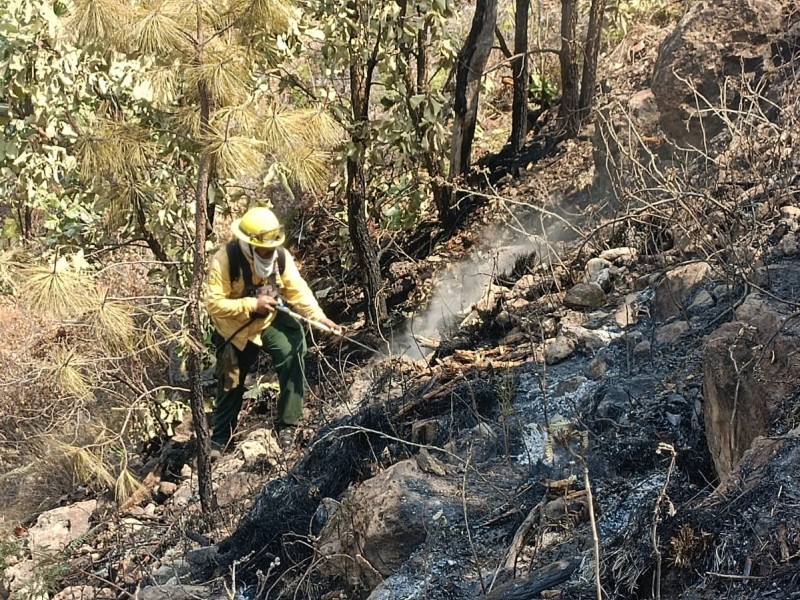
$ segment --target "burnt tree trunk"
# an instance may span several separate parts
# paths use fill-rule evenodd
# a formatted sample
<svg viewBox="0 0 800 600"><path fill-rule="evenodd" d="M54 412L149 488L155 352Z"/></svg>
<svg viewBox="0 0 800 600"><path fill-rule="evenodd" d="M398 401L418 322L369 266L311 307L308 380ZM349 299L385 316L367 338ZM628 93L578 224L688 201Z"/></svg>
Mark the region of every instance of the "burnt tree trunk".
<svg viewBox="0 0 800 600"><path fill-rule="evenodd" d="M577 0L561 0L561 48L559 53L562 88L562 96L558 117L561 122L564 134L568 137L576 136L580 128L580 110L579 101L580 97L577 43L576 37L577 19Z"/></svg>
<svg viewBox="0 0 800 600"><path fill-rule="evenodd" d="M581 120L585 119L590 112L593 104L596 80L597 64L605 5L604 0L592 0L590 10L588 27L584 53L584 58L579 105L580 116Z"/></svg>
<svg viewBox="0 0 800 600"><path fill-rule="evenodd" d="M477 117L480 83L492 44L497 18L497 0L477 0L471 28L466 41L457 58L454 106L454 120L451 149L450 170L450 180L463 178L469 171L472 145L474 138ZM440 219L445 224L450 224L454 217L454 198L452 195L444 220L440 210Z"/></svg>
<svg viewBox="0 0 800 600"><path fill-rule="evenodd" d="M366 179L364 169L363 148L365 144L365 130L367 126L371 79L376 62L374 54L366 63L361 56L355 43L352 42L350 56L350 85L353 120L351 140L357 151L349 155L346 162L347 178L346 193L348 213L348 229L360 271L367 303L367 311L369 322L377 326L388 317L388 313L376 248L370 236L366 213ZM352 2L350 6L354 13L356 22L364 18L359 2Z"/></svg>
<svg viewBox="0 0 800 600"><path fill-rule="evenodd" d="M512 64L513 79L512 128L509 142L512 154L517 154L522 149L527 134L529 70L528 49L529 0L516 0L515 19L514 58Z"/></svg>
<svg viewBox="0 0 800 600"><path fill-rule="evenodd" d="M189 322L190 343L188 349L188 364L190 395L190 403L197 442L198 485L202 512L207 515L214 509L214 500L211 476L211 463L209 455L211 434L205 412L202 378L203 332L200 311L201 292L205 273L205 248L206 240L208 187L211 173L211 155L204 153L200 162L195 193L195 230L192 283L188 292L188 304L187 311ZM207 128L210 112L210 102L209 95L205 82L199 81L198 86L201 126Z"/></svg>

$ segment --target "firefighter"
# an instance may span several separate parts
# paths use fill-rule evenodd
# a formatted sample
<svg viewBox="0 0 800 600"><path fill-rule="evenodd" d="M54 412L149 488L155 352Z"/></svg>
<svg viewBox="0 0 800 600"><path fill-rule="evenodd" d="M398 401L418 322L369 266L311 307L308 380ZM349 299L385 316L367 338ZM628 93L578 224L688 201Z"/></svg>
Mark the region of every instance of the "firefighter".
<svg viewBox="0 0 800 600"><path fill-rule="evenodd" d="M212 458L218 458L229 444L236 428L245 388L245 377L262 350L270 356L278 377L280 389L275 426L281 446L285 449L293 445L296 428L302 418L305 389L304 358L307 349L304 329L298 321L276 309L280 302L285 302L297 313L341 333L341 328L324 314L305 280L301 276L291 254L283 248L285 231L272 211L264 207L253 207L232 223L233 239L216 253L210 264L205 287L205 306L215 328L213 339L216 349L216 373L218 384L216 402L212 416Z"/></svg>

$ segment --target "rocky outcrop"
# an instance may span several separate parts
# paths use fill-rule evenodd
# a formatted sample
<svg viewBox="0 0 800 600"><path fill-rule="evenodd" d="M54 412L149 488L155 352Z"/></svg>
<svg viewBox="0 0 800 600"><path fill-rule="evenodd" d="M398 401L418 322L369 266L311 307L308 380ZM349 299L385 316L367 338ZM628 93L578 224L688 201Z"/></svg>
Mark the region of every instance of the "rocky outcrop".
<svg viewBox="0 0 800 600"><path fill-rule="evenodd" d="M652 80L652 89L660 114L661 127L676 145L700 148L723 128L723 121L709 114L707 105L718 106L721 101L721 88L726 77L738 78L742 76L751 81L759 80L770 65L773 51L771 45L782 29L782 9L794 3L787 0L719 0L714 2L698 2L691 7L676 28L663 42L656 62ZM739 100L730 89L725 99L732 107ZM689 88L690 81L695 90Z"/></svg>
<svg viewBox="0 0 800 600"><path fill-rule="evenodd" d="M731 472L756 437L767 435L772 425L781 421L783 405L800 386L800 362L796 358L800 349L800 327L795 319L787 319L769 308L760 297L751 296L736 313L740 320L725 324L708 337L704 350L704 412L707 441L717 473L723 478Z"/></svg>

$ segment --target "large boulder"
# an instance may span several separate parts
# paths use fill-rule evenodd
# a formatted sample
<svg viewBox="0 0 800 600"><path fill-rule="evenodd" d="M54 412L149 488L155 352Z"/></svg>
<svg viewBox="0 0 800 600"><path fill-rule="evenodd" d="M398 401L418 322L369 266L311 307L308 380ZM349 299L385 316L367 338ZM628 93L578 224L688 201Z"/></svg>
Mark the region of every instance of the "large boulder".
<svg viewBox="0 0 800 600"><path fill-rule="evenodd" d="M329 518L320 534L317 547L319 555L324 558L320 570L325 575L343 580L354 589L370 591L384 579L395 573L410 556L425 540L434 520L443 516L451 520L457 517L458 486L446 478L426 473L413 458L398 463L349 491L334 514Z"/></svg>
<svg viewBox="0 0 800 600"><path fill-rule="evenodd" d="M732 471L757 437L769 435L770 427L785 416L784 403L797 391L800 384L800 326L795 319L791 320L763 307L759 312L738 311L737 315L749 319L725 324L709 336L704 348L704 416L707 441L717 473L722 479Z"/></svg>
<svg viewBox="0 0 800 600"><path fill-rule="evenodd" d="M752 82L759 79L770 67L773 53L772 44L783 29L782 11L792 4L794 0L717 0L698 2L691 7L674 30L664 41L660 48L652 79L652 89L659 111L662 130L678 145L704 148L704 140L709 140L722 130L723 122L709 113L707 103L718 107L721 101L721 85L727 77L737 78L743 76ZM739 99L729 89L726 99L732 108ZM689 89L689 80L695 89Z"/></svg>

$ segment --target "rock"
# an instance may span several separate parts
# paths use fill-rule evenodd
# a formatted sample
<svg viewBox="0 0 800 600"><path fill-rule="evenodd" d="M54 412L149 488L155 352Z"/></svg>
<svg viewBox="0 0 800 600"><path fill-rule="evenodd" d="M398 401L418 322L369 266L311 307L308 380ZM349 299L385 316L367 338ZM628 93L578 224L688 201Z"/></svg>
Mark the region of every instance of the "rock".
<svg viewBox="0 0 800 600"><path fill-rule="evenodd" d="M781 207L780 212L782 218L786 219L793 222L797 226L800 222L800 207L789 205Z"/></svg>
<svg viewBox="0 0 800 600"><path fill-rule="evenodd" d="M726 323L710 335L703 349L704 393L703 411L706 428L706 436L717 473L722 478L732 471L756 437L767 435L771 423L782 414L781 405L797 390L793 382L800 380L800 362L794 358L800 350L800 332L790 328L780 333L781 318L766 308L759 313L748 313L751 323L738 322Z"/></svg>
<svg viewBox="0 0 800 600"><path fill-rule="evenodd" d="M683 308L697 286L707 279L711 272L711 266L705 262L696 262L677 267L666 272L663 278L656 288L656 294L655 303L658 317L664 321L680 313Z"/></svg>
<svg viewBox="0 0 800 600"><path fill-rule="evenodd" d="M573 354L577 348L577 344L574 340L563 335L559 334L556 338L547 340L544 345L544 357L546 364L551 365L561 362Z"/></svg>
<svg viewBox="0 0 800 600"><path fill-rule="evenodd" d="M697 109L697 93L714 106L719 106L721 81L727 76L738 77L742 75L751 81L772 68L770 42L782 29L781 10L791 4L791 0L718 0L714 2L697 2L689 8L677 26L661 44L651 80L651 86L660 114L660 126L677 145L701 148L724 128L724 122L708 110L704 110L702 124ZM690 89L685 82L691 80L697 92ZM738 98L730 98L733 103Z"/></svg>
<svg viewBox="0 0 800 600"><path fill-rule="evenodd" d="M694 299L688 308L688 312L701 312L714 306L714 299L708 291L704 290L700 290L696 295Z"/></svg>
<svg viewBox="0 0 800 600"><path fill-rule="evenodd" d="M611 262L607 260L599 258L593 258L586 262L584 273L584 283L598 283L598 279L603 271L608 272L613 266Z"/></svg>
<svg viewBox="0 0 800 600"><path fill-rule="evenodd" d="M43 582L37 580L37 571L39 567L38 563L30 559L25 559L7 567L3 573L3 577L0 580L0 597L13 599L16 598L35 600L47 600L48 595L45 589L43 589Z"/></svg>
<svg viewBox="0 0 800 600"><path fill-rule="evenodd" d="M609 364L607 359L596 357L589 364L587 368L587 373L590 378L594 380L599 380L603 378L608 368Z"/></svg>
<svg viewBox="0 0 800 600"><path fill-rule="evenodd" d="M784 256L788 257L792 257L798 254L798 244L796 235L793 233L787 233L782 239L779 244L779 246Z"/></svg>
<svg viewBox="0 0 800 600"><path fill-rule="evenodd" d="M138 590L136 596L137 600L194 600L198 598L208 599L212 598L211 590L208 586L192 585L160 585L158 586L150 586L144 587Z"/></svg>
<svg viewBox="0 0 800 600"><path fill-rule="evenodd" d="M651 354L651 341L644 340L635 345L633 351L633 355L636 360L640 360L648 358Z"/></svg>
<svg viewBox="0 0 800 600"><path fill-rule="evenodd" d="M628 420L628 416L631 406L629 395L625 390L616 387L612 387L607 390L598 404L595 413L596 418L607 420L622 424L627 424Z"/></svg>
<svg viewBox="0 0 800 600"><path fill-rule="evenodd" d="M772 312L769 305L767 298L758 293L750 293L744 300L735 310L734 313L736 320L748 323L754 323L763 315L768 312Z"/></svg>
<svg viewBox="0 0 800 600"><path fill-rule="evenodd" d="M328 519L318 538L317 549L320 557L325 558L318 565L323 576L342 578L348 585L371 591L385 578L394 574L426 538L433 525L432 519L437 516L452 519L459 518L460 496L458 487L444 478L423 473L415 459L399 462L347 492L340 509Z"/></svg>
<svg viewBox="0 0 800 600"><path fill-rule="evenodd" d="M243 459L246 465L252 465L257 463L263 457L267 456L267 450L261 442L254 440L246 440L238 445L238 451L241 452Z"/></svg>
<svg viewBox="0 0 800 600"><path fill-rule="evenodd" d="M216 492L217 503L220 508L246 498L249 498L264 484L262 479L257 473L235 472L224 480L224 485L220 485Z"/></svg>
<svg viewBox="0 0 800 600"><path fill-rule="evenodd" d="M501 310L495 318L494 321L496 325L504 329L510 329L519 323L519 319L514 315L505 310Z"/></svg>
<svg viewBox="0 0 800 600"><path fill-rule="evenodd" d="M190 564L181 558L167 564L163 564L156 569L151 575L152 582L157 585L163 585L170 581L173 577L181 578L190 572L191 568Z"/></svg>
<svg viewBox="0 0 800 600"><path fill-rule="evenodd" d="M497 309L501 300L509 296L509 289L505 287L492 284L490 284L484 292L480 299L474 307L476 311L481 314L493 314Z"/></svg>
<svg viewBox="0 0 800 600"><path fill-rule="evenodd" d="M163 481L158 484L158 491L165 496L169 497L173 495L177 489L178 485L172 482Z"/></svg>
<svg viewBox="0 0 800 600"><path fill-rule="evenodd" d="M521 277L514 285L512 289L512 295L520 296L524 298L535 291L537 283L537 278L531 274L526 274Z"/></svg>
<svg viewBox="0 0 800 600"><path fill-rule="evenodd" d="M205 546L200 548L186 551L185 556L186 561L195 568L205 568L216 565L218 562L218 550L217 546Z"/></svg>
<svg viewBox="0 0 800 600"><path fill-rule="evenodd" d="M444 465L438 460L432 456L430 454L425 448L421 448L415 457L416 459L417 465L423 472L442 477L446 475L447 471Z"/></svg>
<svg viewBox="0 0 800 600"><path fill-rule="evenodd" d="M430 419L415 421L412 425L411 436L412 442L419 444L428 445L435 443L441 430L441 424L438 419L432 418Z"/></svg>
<svg viewBox="0 0 800 600"><path fill-rule="evenodd" d="M28 530L29 547L33 558L64 550L68 544L76 540L89 531L90 527L90 517L97 507L97 500L85 501L51 510L39 515L36 524Z"/></svg>
<svg viewBox="0 0 800 600"><path fill-rule="evenodd" d="M658 329L655 334L655 339L659 344L672 345L678 342L682 335L690 329L689 323L685 321L676 321L663 326Z"/></svg>
<svg viewBox="0 0 800 600"><path fill-rule="evenodd" d="M585 377L579 376L569 378L559 381L555 387L553 394L555 398L563 397L578 390L587 380Z"/></svg>
<svg viewBox="0 0 800 600"><path fill-rule="evenodd" d="M635 93L629 98L628 105L629 113L637 131L646 136L651 136L658 133L660 125L660 114L655 97L651 89L646 89Z"/></svg>
<svg viewBox="0 0 800 600"><path fill-rule="evenodd" d="M614 263L629 264L634 262L638 256L638 252L635 248L629 247L620 247L606 250L600 253L599 258Z"/></svg>
<svg viewBox="0 0 800 600"><path fill-rule="evenodd" d="M63 589L52 597L51 600L112 600L116 597L116 593L109 588L98 588L87 585L79 585L77 586L70 586Z"/></svg>
<svg viewBox="0 0 800 600"><path fill-rule="evenodd" d="M561 335L575 341L578 347L583 347L595 352L606 347L611 340L610 336L604 335L606 332L599 330L591 330L586 327L575 325L563 324L561 330Z"/></svg>
<svg viewBox="0 0 800 600"><path fill-rule="evenodd" d="M596 283L579 283L570 289L566 294L563 301L564 305L570 308L580 309L585 308L598 308L604 305L606 301L606 295L602 288Z"/></svg>
<svg viewBox="0 0 800 600"><path fill-rule="evenodd" d="M614 321L623 329L634 325L638 323L639 319L640 308L638 302L640 293L632 293L625 296L623 305L614 312Z"/></svg>

